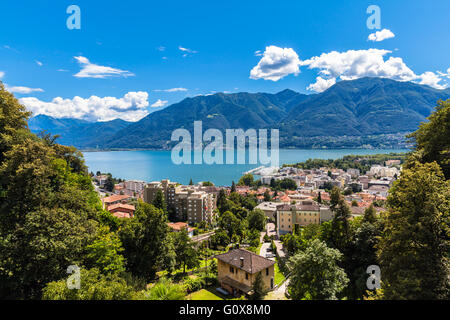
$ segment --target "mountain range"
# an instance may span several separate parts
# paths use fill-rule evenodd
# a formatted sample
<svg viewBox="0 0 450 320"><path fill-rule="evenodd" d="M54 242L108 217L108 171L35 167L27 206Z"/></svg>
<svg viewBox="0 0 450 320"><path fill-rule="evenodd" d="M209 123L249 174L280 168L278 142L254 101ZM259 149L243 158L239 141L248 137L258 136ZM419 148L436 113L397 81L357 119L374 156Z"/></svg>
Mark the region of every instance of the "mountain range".
<svg viewBox="0 0 450 320"><path fill-rule="evenodd" d="M213 127L222 131L228 128L256 129L267 128L275 128L280 130L280 147L293 148L328 147L332 148L353 147L405 147L405 134L416 130L421 121L425 121L435 107L438 99L450 99L450 89L441 90L409 82L403 82L382 78L361 78L356 80L340 81L322 93L306 95L287 89L275 94L242 92L229 94L219 93L212 95L187 98L164 109L150 114L136 122L128 122L118 119L106 122L90 122L74 119L57 119L43 115L39 115L29 120L30 129L34 132L46 130L51 133L60 135L59 143L86 149L169 149L174 143L170 141L171 133L178 128L184 128L192 132L194 121L202 120L203 131Z"/></svg>

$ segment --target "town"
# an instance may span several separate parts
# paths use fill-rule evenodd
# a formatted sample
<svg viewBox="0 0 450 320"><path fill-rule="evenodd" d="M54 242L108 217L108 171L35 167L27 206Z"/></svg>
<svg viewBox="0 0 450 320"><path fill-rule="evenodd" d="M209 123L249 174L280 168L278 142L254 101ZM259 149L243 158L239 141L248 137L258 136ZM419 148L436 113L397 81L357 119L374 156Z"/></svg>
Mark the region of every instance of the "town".
<svg viewBox="0 0 450 320"><path fill-rule="evenodd" d="M132 180L111 182L111 175L98 173L92 176L96 189L102 197L103 208L119 219L133 218L139 201L157 206L165 210L168 216L167 225L172 232L186 232L192 242L198 247L206 246L210 248L218 249L211 258L216 259L217 279L219 285L215 294L248 297L254 291L253 287L258 273L262 274L262 286L268 291L274 291L272 298L285 299L287 295L285 275L281 275L278 259L284 259L289 252L284 247L287 234L295 234L309 225L320 225L333 219L334 214L330 207L332 188L338 188L341 192L344 200L350 210L349 220L363 216L369 208L379 215L384 209L389 189L401 173L403 156L397 156L391 159L387 156L377 163L367 166L368 170L363 172L356 168L341 168L322 166L316 168L306 169L298 165L285 165L281 167L259 167L244 173L238 183L232 182L232 186L216 186L210 182L201 182L184 185L167 179L149 182ZM250 212L258 212L262 217L264 227L259 229L256 238L244 233L229 240L217 240L222 230L227 228L221 220L224 215L218 207L221 195L229 199L240 198L237 202L249 200L240 209L247 211L243 216L248 216ZM357 163L362 159L354 158L352 162ZM256 181L254 175L259 177Z"/></svg>

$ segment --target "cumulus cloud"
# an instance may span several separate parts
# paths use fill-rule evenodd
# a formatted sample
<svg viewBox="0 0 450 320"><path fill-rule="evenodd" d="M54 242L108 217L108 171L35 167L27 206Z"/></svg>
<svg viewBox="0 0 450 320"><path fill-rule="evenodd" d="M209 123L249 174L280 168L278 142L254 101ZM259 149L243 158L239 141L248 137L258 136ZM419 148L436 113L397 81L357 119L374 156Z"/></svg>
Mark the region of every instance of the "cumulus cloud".
<svg viewBox="0 0 450 320"><path fill-rule="evenodd" d="M299 64L300 66L300 61L296 52L291 48L281 48L273 45L266 47L261 59L255 67L250 72L250 79L260 79L276 81L290 74L296 75L300 73Z"/></svg>
<svg viewBox="0 0 450 320"><path fill-rule="evenodd" d="M387 29L383 29L383 30L373 33L368 36L368 40L376 42L384 41L383 40L395 37L395 35L391 30Z"/></svg>
<svg viewBox="0 0 450 320"><path fill-rule="evenodd" d="M323 76L334 78L340 77L343 80L351 80L367 76L378 77L383 77L406 81L415 79L417 77L412 70L408 68L401 58L391 57L385 61L384 56L392 51L387 50L371 49L366 50L349 50L345 52L341 52L333 51L329 53L323 53L319 56L313 57L300 63L310 69L319 69L319 73Z"/></svg>
<svg viewBox="0 0 450 320"><path fill-rule="evenodd" d="M138 91L140 92L129 92L120 98L112 97L104 97L92 96L86 99L75 95L72 99L64 99L58 96L49 102L42 101L34 97L28 97L19 99L20 103L26 106L35 115L42 114L58 118L72 118L81 119L89 121L107 121L119 118L129 121L138 121L149 113L147 109L149 105L147 92Z"/></svg>
<svg viewBox="0 0 450 320"><path fill-rule="evenodd" d="M10 92L14 93L27 94L34 92L44 92L44 90L40 88L31 88L23 86L14 86L12 87L6 86L6 89Z"/></svg>
<svg viewBox="0 0 450 320"><path fill-rule="evenodd" d="M43 63L40 61L36 61L38 60L35 61L38 66L43 66Z"/></svg>
<svg viewBox="0 0 450 320"><path fill-rule="evenodd" d="M80 56L76 56L78 57L73 57L77 60L81 67L81 70L73 76L80 78L104 78L116 76L128 77L129 76L134 76L134 74L128 71L118 69L110 67L105 66L101 66L90 62L87 57Z"/></svg>
<svg viewBox="0 0 450 320"><path fill-rule="evenodd" d="M181 88L175 88L165 89L161 90L163 89L156 89L152 91L156 92L180 92L187 91L188 89L180 87Z"/></svg>
<svg viewBox="0 0 450 320"><path fill-rule="evenodd" d="M165 100L158 99L156 102L151 105L151 107L158 108L156 107L161 107L165 106L168 102L169 101Z"/></svg>
<svg viewBox="0 0 450 320"><path fill-rule="evenodd" d="M367 50L349 50L345 52L340 52L334 51L310 58L301 62L301 66L306 66L310 69L317 69L320 76L316 83L309 86L308 89L316 91L318 89L323 91L335 83L336 79L347 80L352 80L364 77L377 77L388 78L399 81L412 81L422 84L426 84L439 89L445 88L447 86L441 83L442 77L438 74L428 71L419 76L405 64L402 58L398 57L385 57L393 51L376 49L369 49Z"/></svg>
<svg viewBox="0 0 450 320"><path fill-rule="evenodd" d="M307 90L310 90L318 92L322 92L324 91L336 83L336 78L325 79L319 76L319 77L316 78L316 82L312 84L310 84L307 88Z"/></svg>
<svg viewBox="0 0 450 320"><path fill-rule="evenodd" d="M425 72L418 77L419 80L420 78L419 84L427 85L438 89L444 89L448 86L445 84L440 84L440 83L443 79L437 74L433 72L429 71Z"/></svg>
<svg viewBox="0 0 450 320"><path fill-rule="evenodd" d="M352 80L364 77L375 77L388 78L399 81L410 81L431 86L438 89L442 89L448 87L445 78L450 78L450 67L446 73L438 71L436 72L427 71L421 74L417 74L406 65L402 58L389 56L393 51L378 49L356 50L350 50L343 52L333 51L309 58L305 60L300 60L296 52L291 48L282 48L274 46L268 46L258 64L250 71L250 79L263 79L276 81L290 74L297 75L300 71L300 67L304 66L310 69L314 69L318 71L318 75L315 83L310 84L307 89L312 91L321 92L333 85L339 80Z"/></svg>

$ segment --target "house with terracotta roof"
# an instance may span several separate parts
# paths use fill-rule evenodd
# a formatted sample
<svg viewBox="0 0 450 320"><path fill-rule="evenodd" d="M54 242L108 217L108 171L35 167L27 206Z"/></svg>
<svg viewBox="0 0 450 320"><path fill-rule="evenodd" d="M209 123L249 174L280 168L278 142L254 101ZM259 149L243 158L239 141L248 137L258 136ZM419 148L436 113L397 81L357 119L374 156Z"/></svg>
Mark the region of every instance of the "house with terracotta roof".
<svg viewBox="0 0 450 320"><path fill-rule="evenodd" d="M107 210L113 214L115 216L119 218L130 218L134 216L135 208L135 207L136 206L127 204L121 203L117 203L107 206Z"/></svg>
<svg viewBox="0 0 450 320"><path fill-rule="evenodd" d="M109 207L109 206L113 204L124 203L127 201L131 200L131 196L127 195L114 194L114 195L109 196L102 199L103 207L104 209Z"/></svg>
<svg viewBox="0 0 450 320"><path fill-rule="evenodd" d="M187 229L189 236L192 237L193 235L194 228L190 227L189 226L187 223L183 222L177 222L175 223L167 223L167 224L171 230L171 231L175 232L179 232L184 229Z"/></svg>
<svg viewBox="0 0 450 320"><path fill-rule="evenodd" d="M243 249L235 249L216 256L217 259L218 281L223 289L224 289L234 296L238 296L243 294L247 295L252 293L252 288L257 275L260 273L262 277L263 283L266 290L272 290L274 287L274 267L275 261L271 260L247 250Z"/></svg>

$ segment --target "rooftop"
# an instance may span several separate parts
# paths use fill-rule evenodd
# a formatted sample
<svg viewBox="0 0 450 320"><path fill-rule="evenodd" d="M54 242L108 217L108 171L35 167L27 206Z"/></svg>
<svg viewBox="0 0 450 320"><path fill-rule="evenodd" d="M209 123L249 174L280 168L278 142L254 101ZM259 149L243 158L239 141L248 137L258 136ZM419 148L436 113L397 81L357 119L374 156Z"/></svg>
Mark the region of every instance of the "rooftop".
<svg viewBox="0 0 450 320"><path fill-rule="evenodd" d="M243 270L251 274L259 273L258 272L275 264L275 261L271 260L249 251L244 249L235 249L225 253L216 256L216 258L239 269ZM243 265L241 268L241 258L243 258Z"/></svg>
<svg viewBox="0 0 450 320"><path fill-rule="evenodd" d="M111 195L113 196L106 197L101 200L105 203L109 203L118 201L127 200L131 198L130 196L126 195Z"/></svg>

